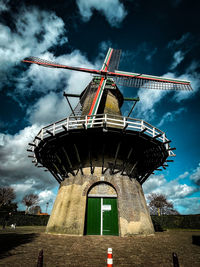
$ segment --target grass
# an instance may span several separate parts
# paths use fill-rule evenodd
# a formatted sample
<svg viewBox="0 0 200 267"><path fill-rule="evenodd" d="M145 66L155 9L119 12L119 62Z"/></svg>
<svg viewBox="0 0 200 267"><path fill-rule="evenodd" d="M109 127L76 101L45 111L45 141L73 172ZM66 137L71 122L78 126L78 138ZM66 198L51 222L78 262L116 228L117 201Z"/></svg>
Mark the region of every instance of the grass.
<svg viewBox="0 0 200 267"><path fill-rule="evenodd" d="M5 230L4 228L3 230L1 225L0 227L0 235L3 234L15 233L19 234L34 233L44 233L46 228L46 226L17 226L16 229L12 229L10 226L6 226Z"/></svg>

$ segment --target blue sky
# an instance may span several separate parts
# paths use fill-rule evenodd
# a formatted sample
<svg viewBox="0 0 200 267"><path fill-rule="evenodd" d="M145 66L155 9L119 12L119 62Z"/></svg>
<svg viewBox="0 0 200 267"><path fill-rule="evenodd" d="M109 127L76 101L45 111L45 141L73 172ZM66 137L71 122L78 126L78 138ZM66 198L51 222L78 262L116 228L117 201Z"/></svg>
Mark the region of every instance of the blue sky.
<svg viewBox="0 0 200 267"><path fill-rule="evenodd" d="M139 96L141 100L137 105L132 116L143 119L166 132L168 138L172 140L172 146L176 148L176 156L173 163L169 163L169 167L161 172L155 172L143 185L145 196L152 192L166 194L168 199L172 201L176 209L183 214L191 214L200 213L200 144L199 140L200 132L199 104L200 98L200 72L199 61L200 63L199 4L181 0L156 1L128 0L124 1L112 0L39 1L35 0L26 1L2 0L0 4L0 101L1 108L0 119L0 186L13 186L17 194L17 199L19 203L26 193L38 193L40 198L40 204L44 212L46 202L50 200L49 213L59 185L51 175L35 167L27 156L27 145L42 127L69 115L69 108L62 95L63 91L76 93L80 93L91 79L90 74L76 73L71 71L43 68L36 65L29 66L21 63L22 59L31 55L40 57L68 65L93 68L100 68L108 48L112 47L123 51L119 67L122 70L190 80L194 90L190 92L171 92L120 87L125 97ZM130 108L127 103L121 108L125 116ZM20 203L19 208L25 208Z"/></svg>

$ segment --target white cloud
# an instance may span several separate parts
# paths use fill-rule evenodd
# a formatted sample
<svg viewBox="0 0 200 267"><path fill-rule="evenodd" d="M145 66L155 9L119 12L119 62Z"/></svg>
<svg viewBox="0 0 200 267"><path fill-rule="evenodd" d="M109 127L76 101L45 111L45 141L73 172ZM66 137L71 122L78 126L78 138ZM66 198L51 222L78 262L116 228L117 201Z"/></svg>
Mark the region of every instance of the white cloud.
<svg viewBox="0 0 200 267"><path fill-rule="evenodd" d="M179 75L181 76L176 76L174 73L170 72L169 72L162 76L174 79L173 78L180 80L190 81L193 91L176 91L173 98L176 102L179 102L186 99L193 97L195 93L199 90L200 76L200 75L196 70L196 64L193 63L193 61L187 70L186 70L185 74Z"/></svg>
<svg viewBox="0 0 200 267"><path fill-rule="evenodd" d="M199 186L200 186L200 162L198 166L195 170L194 170L190 177L191 180ZM200 191L200 188L199 189Z"/></svg>
<svg viewBox="0 0 200 267"><path fill-rule="evenodd" d="M59 92L68 91L79 94L86 86L91 79L90 75L85 73L47 68L43 68L37 65L30 65L27 70L19 73L18 68L25 64L19 62L24 58L31 55L58 62L67 65L95 68L77 49L70 54L56 57L47 50L55 45L62 45L66 40L64 22L52 12L43 11L33 7L28 9L21 8L18 16L14 18L17 30L14 32L7 26L0 24L0 59L1 57L0 71L1 87L11 83L15 85L11 92L6 93L19 103L20 107L25 108L26 98L36 93L42 97L36 103L29 107L27 113L31 123L49 123L67 116L67 102L64 109L64 97L61 101L61 96L53 94L52 92ZM13 74L17 72L17 76ZM45 93L49 95L44 96ZM55 104L57 109L53 105ZM44 114L42 115L43 110Z"/></svg>
<svg viewBox="0 0 200 267"><path fill-rule="evenodd" d="M198 63L194 61L190 64L190 65L186 70L185 74L182 75L178 77L174 77L181 80L185 80L190 81L193 91L177 91L174 96L174 99L178 102L192 97L196 94L199 89L200 85L200 75L198 71L197 72L198 64Z"/></svg>
<svg viewBox="0 0 200 267"><path fill-rule="evenodd" d="M64 97L58 93L50 92L50 93L41 98L31 107L27 110L27 113L29 120L32 124L37 123L41 125L44 125L52 123L57 121L68 116L70 112L68 105Z"/></svg>
<svg viewBox="0 0 200 267"><path fill-rule="evenodd" d="M165 175L161 174L159 175L151 175L145 183L143 184L143 188L144 192L146 195L151 193L155 191L158 187L159 188L167 183L167 181L164 176Z"/></svg>
<svg viewBox="0 0 200 267"><path fill-rule="evenodd" d="M182 173L184 174L179 175L176 179L172 180L169 182L167 181L163 174L159 175L151 175L145 183L144 182L143 189L146 197L146 199L149 194L153 193L164 194L166 195L168 200L173 202L173 203L175 207L180 213L184 214L197 213L197 211L196 207L193 202L198 202L200 198L198 200L194 197L190 197L191 195L199 190L197 187L188 185L185 183L183 184L179 182L190 174L187 172ZM187 200L190 199L190 201ZM200 203L197 204L200 205Z"/></svg>
<svg viewBox="0 0 200 267"><path fill-rule="evenodd" d="M200 79L200 74L197 72L198 64L197 62L192 62L188 68L186 69L185 74L178 76L171 72L166 73L161 77L174 78L179 80L183 80L190 81L193 89L193 91L182 91L160 90L152 90L148 89L140 88L138 92L138 96L140 97L140 101L136 106L135 111L137 116L145 119L146 120L153 119L155 116L155 110L156 106L165 96L171 92L174 92L173 100L177 102L193 97L199 89ZM164 120L171 119L175 115L179 114L184 111L184 109L180 109L174 112L175 113L169 111L165 116ZM165 122L160 121L160 125Z"/></svg>
<svg viewBox="0 0 200 267"><path fill-rule="evenodd" d="M9 9L9 4L10 0L1 0L0 5L0 13L3 12L10 10Z"/></svg>
<svg viewBox="0 0 200 267"><path fill-rule="evenodd" d="M17 31L13 33L10 28L0 23L0 56L2 64L0 65L2 86L10 77L15 84L13 97L17 97L26 98L27 95L40 96L37 101L28 107L27 111L27 118L33 125L25 128L14 135L6 134L0 134L0 156L1 164L0 168L1 186L13 186L16 192L19 203L25 194L32 193L39 194L42 206L46 200L54 199L56 195L48 193L59 184L57 182L49 172L44 172L42 168L37 168L32 164L31 159L27 157L28 153L26 151L28 143L32 141L37 132L45 125L68 116L71 112L65 99L60 92L66 91L79 94L86 86L91 79L91 76L83 73L47 68L43 68L36 65L30 65L27 70L14 78L12 71L15 69L15 63L19 64L20 60L29 55L39 56L68 65L93 68L95 66L89 62L86 57L76 50L69 54L56 57L47 50L55 45L61 45L67 41L65 34L64 22L53 13L39 10L36 7L28 10L23 9L15 19ZM77 100L71 99L73 106ZM20 203L19 208L24 208Z"/></svg>
<svg viewBox="0 0 200 267"><path fill-rule="evenodd" d="M27 194L31 193L38 194L42 191L49 191L58 186L58 184L51 174L48 172L44 172L43 169L35 167L30 158L28 158L28 152L26 151L28 143L32 141L34 137L40 129L36 124L30 127L27 127L18 133L14 135L4 134L0 134L0 159L1 163L0 168L1 186L9 186L13 187L16 193L19 209L25 209L21 202L22 198ZM52 196L53 201L55 197L53 195L49 196L49 200ZM44 200L43 194L40 195L43 196Z"/></svg>
<svg viewBox="0 0 200 267"><path fill-rule="evenodd" d="M138 97L139 95L140 100L137 104L135 110L137 117L142 118L143 118L146 120L153 119L155 115L155 107L161 100L168 92L169 91L159 90L153 90L140 88L138 92Z"/></svg>
<svg viewBox="0 0 200 267"><path fill-rule="evenodd" d="M54 14L56 13L39 10L35 6L30 9L21 9L18 15L14 18L16 27L16 31L12 31L7 25L0 24L0 56L1 62L0 66L1 76L1 86L3 86L5 82L9 82L9 77L17 70L16 65L20 66L19 65L21 60L27 56L34 55L39 56L50 48L54 45L60 45L67 41L67 38L64 36L65 32L64 23L61 18L58 17Z"/></svg>
<svg viewBox="0 0 200 267"><path fill-rule="evenodd" d="M104 15L111 26L118 26L123 20L127 14L127 12L125 9L123 4L118 0L100 0L102 1L96 0L76 0L80 13L84 21L88 21L91 17L94 9L98 11Z"/></svg>
<svg viewBox="0 0 200 267"><path fill-rule="evenodd" d="M177 199L173 201L174 203L175 208L179 207L178 208L181 214L200 214L200 197L189 197L191 198Z"/></svg>
<svg viewBox="0 0 200 267"><path fill-rule="evenodd" d="M0 134L0 158L1 164L0 168L1 184L3 186L11 185L13 184L19 190L23 191L32 187L33 190L37 188L37 190L54 186L56 184L51 176L46 172L44 172L37 168L31 163L31 159L27 157L28 155L27 151L26 151L28 143L31 142L40 129L37 125L33 125L22 130L18 133L14 135L4 134ZM22 185L17 187L16 184Z"/></svg>
<svg viewBox="0 0 200 267"><path fill-rule="evenodd" d="M63 95L64 91L76 94L80 94L83 90L87 86L91 79L91 75L80 72L47 68L35 65L31 65L27 71L23 73L21 77L18 81L18 85L16 89L16 92L23 95L28 94L35 92L42 93L46 94L42 96L34 104L27 109L27 117L30 123L34 123L42 125L49 124L56 121L64 118L70 115L71 111L66 100ZM45 59L50 59L66 65L94 68L94 67L79 51L75 51L70 54L61 56L55 59L52 54L46 53L44 56ZM70 102L74 108L77 103L78 99L74 98L70 98ZM31 86L27 85L31 84Z"/></svg>
<svg viewBox="0 0 200 267"><path fill-rule="evenodd" d="M178 179L182 179L186 178L189 174L189 172L187 171L182 174L178 176Z"/></svg>
<svg viewBox="0 0 200 267"><path fill-rule="evenodd" d="M42 93L47 93L51 91L63 91L68 89L73 90L73 93L80 93L87 84L91 79L91 75L85 73L59 69L53 68L47 68L33 64L28 68L28 70L22 73L21 76L16 79L16 90L17 94L24 95L28 95L35 92ZM79 50L74 50L71 54L63 55L56 57L51 53L47 52L40 56L46 60L50 60L62 64L72 66L83 67L94 68L94 66L88 61L86 57L81 54Z"/></svg>
<svg viewBox="0 0 200 267"><path fill-rule="evenodd" d="M189 32L184 34L177 40L173 40L168 43L168 48L172 48L182 46L191 36L191 32L190 34Z"/></svg>
<svg viewBox="0 0 200 267"><path fill-rule="evenodd" d="M153 56L156 54L157 50L157 48L155 48L150 52L149 52L145 59L148 61L151 61Z"/></svg>
<svg viewBox="0 0 200 267"><path fill-rule="evenodd" d="M181 113L186 111L186 109L184 108L179 108L179 109L174 111L165 113L160 121L157 126L159 127L163 125L163 124L167 122L171 122L174 121L177 115L181 114Z"/></svg>
<svg viewBox="0 0 200 267"><path fill-rule="evenodd" d="M41 191L38 196L39 198L40 205L43 206L48 202L49 203L54 203L54 201L56 197L56 195L50 190L43 190L45 191Z"/></svg>
<svg viewBox="0 0 200 267"><path fill-rule="evenodd" d="M183 61L184 57L184 53L182 51L178 51L174 53L173 58L173 63L171 65L170 69L173 70L174 69Z"/></svg>
<svg viewBox="0 0 200 267"><path fill-rule="evenodd" d="M169 182L165 179L164 175L151 175L145 183L143 187L144 189L145 194L148 194L152 192L155 193L160 193L164 194L169 198L173 200L173 199L182 198L188 196L197 191L197 188L193 186L189 186L186 184L181 184L179 183L179 179L175 179Z"/></svg>

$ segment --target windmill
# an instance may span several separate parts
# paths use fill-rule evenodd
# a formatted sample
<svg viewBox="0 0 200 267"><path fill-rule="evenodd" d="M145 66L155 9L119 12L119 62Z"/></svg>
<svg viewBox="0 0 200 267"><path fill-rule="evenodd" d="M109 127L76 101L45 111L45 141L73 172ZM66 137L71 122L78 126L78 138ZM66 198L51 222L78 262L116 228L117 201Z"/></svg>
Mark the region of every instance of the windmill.
<svg viewBox="0 0 200 267"><path fill-rule="evenodd" d="M139 98L128 99L124 98L117 85L123 85L138 88L168 90L192 90L190 82L143 74L120 71L118 69L121 51L109 48L101 70L73 67L64 65L34 57L25 58L23 62L32 64L33 63L46 67L65 69L90 73L94 75L92 80L80 95L64 93L73 113L67 118L44 127L37 135L28 148L34 164L38 167L43 167L52 174L60 184L60 188L47 226L47 232L81 235L85 234L102 235L119 235L123 236L135 234L150 234L154 232L142 189L142 185L155 170L167 169L168 163L174 161L167 158L175 156L173 152L174 148L170 147L170 142L165 133L141 119L128 117ZM122 116L120 108L125 100L134 101L133 106L127 117ZM73 109L67 97L80 97L77 106Z"/></svg>

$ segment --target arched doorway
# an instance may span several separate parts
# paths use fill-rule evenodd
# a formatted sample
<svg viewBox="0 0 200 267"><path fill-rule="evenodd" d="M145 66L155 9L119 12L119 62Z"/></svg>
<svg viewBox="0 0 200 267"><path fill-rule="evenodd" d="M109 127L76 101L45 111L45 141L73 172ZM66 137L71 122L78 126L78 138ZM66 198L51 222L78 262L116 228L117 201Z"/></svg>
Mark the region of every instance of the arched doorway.
<svg viewBox="0 0 200 267"><path fill-rule="evenodd" d="M101 183L96 184L90 188L88 192L87 201L86 223L85 228L85 234L90 235L118 235L118 219L117 198L117 194L114 188L110 184L103 182L99 182Z"/></svg>

